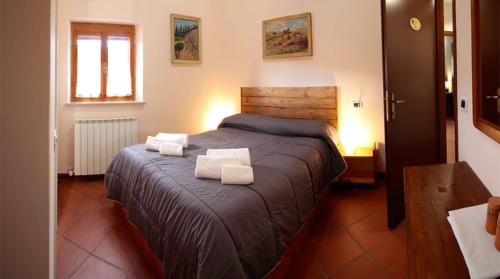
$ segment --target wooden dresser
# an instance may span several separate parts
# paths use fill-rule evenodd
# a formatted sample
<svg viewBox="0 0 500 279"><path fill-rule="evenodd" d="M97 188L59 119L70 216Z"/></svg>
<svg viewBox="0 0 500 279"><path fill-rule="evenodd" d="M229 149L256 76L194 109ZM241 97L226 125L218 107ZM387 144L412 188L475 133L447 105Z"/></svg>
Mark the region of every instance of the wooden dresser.
<svg viewBox="0 0 500 279"><path fill-rule="evenodd" d="M448 211L486 203L491 195L467 163L461 162L453 164L411 167L405 168L404 174L408 248L408 268L409 278L469 278L468 269L452 230L447 220Z"/></svg>

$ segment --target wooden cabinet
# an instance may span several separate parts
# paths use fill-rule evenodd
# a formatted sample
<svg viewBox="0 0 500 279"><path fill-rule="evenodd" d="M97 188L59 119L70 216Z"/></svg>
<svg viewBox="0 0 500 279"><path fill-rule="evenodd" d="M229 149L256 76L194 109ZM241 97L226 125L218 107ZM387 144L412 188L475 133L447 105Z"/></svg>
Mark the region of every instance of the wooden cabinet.
<svg viewBox="0 0 500 279"><path fill-rule="evenodd" d="M358 184L375 184L375 171L374 148L370 147L356 148L353 154L347 154L342 146L340 146L339 150L344 158L348 166L347 171L338 179L342 182L348 182Z"/></svg>

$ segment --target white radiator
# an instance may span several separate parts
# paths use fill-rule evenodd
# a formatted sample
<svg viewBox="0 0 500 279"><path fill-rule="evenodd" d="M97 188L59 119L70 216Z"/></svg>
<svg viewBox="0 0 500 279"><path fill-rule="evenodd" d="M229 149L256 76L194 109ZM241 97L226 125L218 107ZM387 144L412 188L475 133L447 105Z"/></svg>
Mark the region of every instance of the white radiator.
<svg viewBox="0 0 500 279"><path fill-rule="evenodd" d="M111 119L99 119L77 120L74 123L74 175L95 175L104 174L111 161L119 152L123 148L137 143L137 122L135 118L115 118Z"/></svg>

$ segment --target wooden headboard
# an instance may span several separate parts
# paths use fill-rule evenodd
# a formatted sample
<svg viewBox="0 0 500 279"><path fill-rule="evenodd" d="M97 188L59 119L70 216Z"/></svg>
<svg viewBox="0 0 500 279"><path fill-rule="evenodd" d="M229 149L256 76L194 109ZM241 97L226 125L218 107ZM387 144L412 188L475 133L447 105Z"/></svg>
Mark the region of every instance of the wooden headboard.
<svg viewBox="0 0 500 279"><path fill-rule="evenodd" d="M241 87L241 113L256 113L278 117L298 119L311 119L327 121L335 127L338 127L337 108L337 87L333 86L326 87Z"/></svg>

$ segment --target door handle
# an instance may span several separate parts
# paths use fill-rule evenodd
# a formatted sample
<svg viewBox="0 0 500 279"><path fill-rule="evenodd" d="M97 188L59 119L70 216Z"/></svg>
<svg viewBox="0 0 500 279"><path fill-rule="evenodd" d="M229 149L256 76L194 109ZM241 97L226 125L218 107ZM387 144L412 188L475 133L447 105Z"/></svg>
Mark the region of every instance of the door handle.
<svg viewBox="0 0 500 279"><path fill-rule="evenodd" d="M389 116L389 90L388 92L386 89L384 98L385 110L385 118L386 122L389 122L390 121Z"/></svg>
<svg viewBox="0 0 500 279"><path fill-rule="evenodd" d="M486 96L486 99L494 99L496 100L500 97L497 95L489 95L491 96Z"/></svg>
<svg viewBox="0 0 500 279"><path fill-rule="evenodd" d="M406 102L405 100L398 100L397 101L396 96L393 92L391 95L391 107L392 111L391 116L392 120L395 120L396 118L396 104L402 104Z"/></svg>
<svg viewBox="0 0 500 279"><path fill-rule="evenodd" d="M386 122L388 122L391 120L395 120L396 118L396 104L402 104L406 102L405 100L400 100L396 99L396 95L393 93L388 92L390 91L385 91L385 96L384 101L385 99L386 112L385 117L386 115Z"/></svg>

